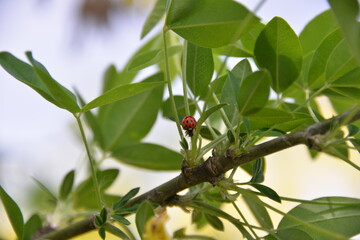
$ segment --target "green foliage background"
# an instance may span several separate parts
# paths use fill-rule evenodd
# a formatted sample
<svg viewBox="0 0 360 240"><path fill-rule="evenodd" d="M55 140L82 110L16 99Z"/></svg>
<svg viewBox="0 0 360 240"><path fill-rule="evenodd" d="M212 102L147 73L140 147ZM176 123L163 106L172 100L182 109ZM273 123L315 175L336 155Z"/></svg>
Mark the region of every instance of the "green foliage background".
<svg viewBox="0 0 360 240"><path fill-rule="evenodd" d="M109 232L123 239L134 239L134 235L127 226L132 223L126 218L130 214L136 214L135 224L142 239L164 234L162 222L157 224L158 230L146 231L146 223L151 221L159 204L168 199L160 199L163 193L158 193L153 203L144 201L140 204L132 204L132 199L140 189L133 189L123 196L109 194L106 190L113 184L119 173L119 169L103 169L102 162L109 158L133 166L156 171L174 171L199 166L206 158L206 154L211 153L213 157L222 156L230 161L229 150L238 157L245 153L265 137L281 136L323 121L322 106L315 100L319 97L327 97L338 114L351 110L341 122L333 120L330 130L315 138L310 147L333 156L360 171L359 163L350 158L349 149L359 151L360 141L359 121L353 123L352 116L358 115L360 100L360 80L359 25L356 18L359 8L357 1L328 1L332 8L315 17L298 36L284 18L275 17L265 25L256 15L239 3L229 0L178 0L166 1L158 0L144 25L142 37L146 36L165 15L163 31L147 40L120 71L111 65L105 72L102 94L87 103L78 93L66 88L53 78L45 66L36 59L31 52L26 52L28 64L6 51L0 52L0 66L16 79L32 88L46 100L73 115L77 123L87 155L89 168L89 177L75 184L76 170L71 170L64 178L59 187L59 193L55 194L42 182L35 180L39 186L47 195L51 207L49 212L35 213L26 222L19 207L4 189L0 187L0 197L18 239L29 239L42 227L46 226L46 215L61 214L60 227L77 223L72 214L80 214L86 217L93 217L91 230L95 228L103 239ZM201 183L190 188L187 194L174 204L184 209L192 209L192 222L199 229L207 225L224 232L224 220L234 225L242 236L248 239L293 239L295 235L300 239L345 239L360 233L360 201L356 198L330 196L312 200L293 199L280 196L270 187L263 184L266 173L265 165L271 164L265 156L257 159L250 166L239 166L251 175L249 180L242 182L234 178L236 169L210 183ZM159 112L170 121L174 121L179 134L181 151L175 151L160 145L143 141L155 124ZM186 137L181 127L181 118L194 112L199 124L192 137ZM263 198L277 202L286 201L299 202L298 206L285 213ZM250 224L235 201L239 197L243 199L256 221ZM133 82L138 73L149 66L154 66L160 71L138 82ZM209 236L187 235L183 228L172 234L179 239L195 237L203 239L213 239ZM183 88L183 96L174 96L172 86L177 81L181 81ZM275 226L269 214L269 209L283 216L279 224ZM227 61L231 56L239 61L232 69L227 69ZM228 204L233 205L235 211L225 212L220 208ZM68 214L58 213L59 209L70 209ZM92 134L86 135L84 122ZM51 239L51 233L39 236ZM169 94L169 99L164 99L164 90ZM165 215L157 212L158 218ZM203 143L202 139L212 140ZM312 157L317 155L311 150Z"/></svg>

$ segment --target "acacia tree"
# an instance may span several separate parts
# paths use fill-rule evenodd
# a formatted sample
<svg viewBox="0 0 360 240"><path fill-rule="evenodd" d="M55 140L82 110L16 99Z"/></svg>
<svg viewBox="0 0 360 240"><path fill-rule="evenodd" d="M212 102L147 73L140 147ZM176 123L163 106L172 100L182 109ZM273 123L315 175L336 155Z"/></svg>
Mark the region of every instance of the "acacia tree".
<svg viewBox="0 0 360 240"><path fill-rule="evenodd" d="M135 224L141 239L168 239L162 225L166 219L165 206L177 206L192 215L192 222L199 228L208 224L218 230L224 230L223 221L230 221L245 239L346 239L360 233L360 199L344 197L325 197L313 200L294 199L280 196L268 186L261 184L266 176L265 167L267 155L301 144L306 145L314 158L318 152L327 153L360 170L359 165L349 158L349 149L360 149L360 42L357 18L359 7L356 0L329 0L330 9L315 17L298 36L283 18L275 17L264 25L257 16L239 3L231 0L158 0L143 27L142 37L146 36L165 14L163 31L146 41L121 71L110 65L104 76L102 95L86 103L77 92L73 93L55 80L41 63L34 58L31 52L25 53L30 64L24 62L7 52L0 52L0 65L16 79L28 85L48 101L72 114L76 119L87 154L90 168L89 178L74 186L75 170L70 171L63 179L57 195L51 193L43 183L38 183L48 194L51 203L58 208L71 208L83 217L62 216L62 221L57 227L46 221L46 217L36 213L24 222L20 208L0 185L0 197L18 239L66 239L96 229L102 239L109 232L123 239L136 239L126 225ZM105 192L118 176L119 169L103 169L100 159L93 156L95 149L107 156L134 166L157 171L176 170L181 172L178 176L137 197L139 188L133 189L123 196L111 195ZM181 152L176 152L159 145L141 142L155 123L159 110L165 118L174 122L179 134ZM315 99L326 95L339 115L325 120ZM191 136L186 136L181 127L181 118L187 115L198 116L196 128ZM263 201L264 197L277 201L294 201L300 204L286 213ZM137 83L131 83L140 71L148 66L156 66L158 72ZM214 239L206 236L186 234L185 229L181 229L172 234L174 239ZM251 223L236 202L239 197L243 199L257 222ZM251 175L248 181L240 183L235 178L235 172L240 168ZM283 216L278 226L274 226L268 210L276 212ZM172 84L181 80L183 95L173 95ZM236 211L229 214L220 208L231 203ZM229 58L237 59L238 63L230 70L226 65ZM91 131L91 136L85 136L83 121ZM135 213L135 223L130 222L126 217ZM168 99L163 100L164 90L168 91ZM184 195L176 194L185 189L189 189ZM276 97L269 97L271 90Z"/></svg>

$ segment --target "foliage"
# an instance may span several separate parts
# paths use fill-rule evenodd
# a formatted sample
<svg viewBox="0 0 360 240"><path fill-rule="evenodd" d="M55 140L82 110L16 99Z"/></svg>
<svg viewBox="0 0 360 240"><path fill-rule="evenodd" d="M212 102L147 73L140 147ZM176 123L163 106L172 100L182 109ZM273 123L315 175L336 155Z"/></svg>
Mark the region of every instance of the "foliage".
<svg viewBox="0 0 360 240"><path fill-rule="evenodd" d="M360 199L343 197L325 197L309 201L279 196L276 191L262 183L266 175L265 164L272 164L265 159L270 152L264 152L258 142L266 137L294 136L297 130L308 127L321 128L321 121L329 127L315 136L309 136L306 142L309 148L335 156L360 171L360 167L349 158L349 150L353 148L360 152L360 132L359 128L360 96L359 26L357 19L359 8L356 0L337 1L329 0L331 8L315 17L298 36L284 19L276 17L264 25L255 14L239 3L231 0L174 0L170 1L158 0L144 25L141 37L146 37L165 15L163 32L149 38L120 71L111 65L106 71L103 81L103 93L88 103L78 93L67 89L54 79L43 64L34 58L31 52L26 53L29 63L22 61L8 52L0 52L0 64L10 75L32 88L46 100L72 114L77 122L88 157L90 168L90 177L75 185L75 169L67 173L60 185L58 194L53 194L44 183L35 180L57 208L70 208L84 217L80 221L64 214L61 226L70 225L61 231L44 232L48 224L46 216L32 215L26 223L19 207L0 185L0 197L18 239L30 239L34 237L52 238L77 235L71 226L79 227L84 221L86 232L97 228L100 237L105 239L108 232L122 239L135 239L134 235L126 226L132 223L126 217L135 213L135 224L141 239L148 239L152 236L165 238L164 224L167 220L163 207L167 205L179 206L187 211L192 210L192 221L198 229L208 225L219 231L225 231L223 220L228 221L238 229L242 236L248 239L346 239L360 233ZM104 159L98 159L93 153L95 149L120 162L137 167L158 171L183 170L180 176L189 180L183 184L176 178L154 190L135 198L140 188L133 189L123 196L109 195L106 191L118 177L119 169L103 169L101 164ZM174 121L178 131L181 151L177 152L153 143L143 142L155 123L161 110L163 118ZM240 157L257 147L258 155L252 162L234 167L229 175L217 169L226 167L228 162ZM315 100L321 96L327 97L339 114L347 113L326 122L321 114L322 106ZM197 127L192 137L184 136L180 121L184 115L198 115ZM212 165L213 158L221 160L222 167L214 168L215 178L207 176L193 184L194 179L200 179L203 175L192 176L187 173ZM262 199L267 198L279 203L290 200L301 203L286 214ZM256 220L256 224L250 223L235 203L238 198L242 198ZM157 68L159 72L135 83L135 78L141 70L150 66ZM251 174L250 181L238 184L234 175L239 167ZM186 234L184 228L174 232L174 238L213 239L207 236ZM174 96L171 85L180 80L183 84L183 95ZM190 188L183 196L167 196L167 190ZM268 210L274 211L282 215L281 221L275 228ZM224 204L232 204L240 218L220 209ZM232 57L239 62L230 71L226 61ZM83 119L91 132L91 142L85 134ZM204 156L211 152L211 156L205 163ZM164 89L168 91L169 97L164 99ZM203 139L211 140L203 147ZM344 130L343 125L348 126L348 135ZM181 68L177 67L175 63L181 62ZM257 68L252 70L250 62Z"/></svg>

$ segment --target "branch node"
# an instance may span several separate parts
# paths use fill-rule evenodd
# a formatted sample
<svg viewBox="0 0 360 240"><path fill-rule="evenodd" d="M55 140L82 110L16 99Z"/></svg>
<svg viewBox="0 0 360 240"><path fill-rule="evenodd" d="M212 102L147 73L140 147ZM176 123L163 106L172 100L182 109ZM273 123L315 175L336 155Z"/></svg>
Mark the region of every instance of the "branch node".
<svg viewBox="0 0 360 240"><path fill-rule="evenodd" d="M323 149L322 144L323 146L322 141L323 136L319 134L313 136L311 136L307 138L306 145L311 149L313 149L317 151L322 151Z"/></svg>

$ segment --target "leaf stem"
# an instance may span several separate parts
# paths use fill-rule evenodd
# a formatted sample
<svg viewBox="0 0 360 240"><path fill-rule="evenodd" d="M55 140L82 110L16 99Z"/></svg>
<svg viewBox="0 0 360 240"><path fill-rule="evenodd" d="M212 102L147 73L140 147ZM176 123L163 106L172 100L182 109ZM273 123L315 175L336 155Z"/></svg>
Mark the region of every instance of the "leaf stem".
<svg viewBox="0 0 360 240"><path fill-rule="evenodd" d="M311 106L311 103L309 97L310 97L309 94L309 90L305 90L306 100L306 102L307 108L310 114L314 121L318 123L319 122L320 122L318 118L316 116Z"/></svg>
<svg viewBox="0 0 360 240"><path fill-rule="evenodd" d="M184 135L181 129L181 126L179 118L177 111L171 84L170 77L170 72L168 56L167 44L166 35L167 31L165 27L164 26L163 33L163 40L164 46L165 60L166 76L166 80L168 88L169 96L170 100L173 110L173 112L177 127L179 134L182 140L184 137Z"/></svg>
<svg viewBox="0 0 360 240"><path fill-rule="evenodd" d="M188 43L187 40L184 40L183 53L183 57L182 62L183 60L182 69L182 81L183 91L184 103L186 115L190 115L190 110L188 100L186 75L187 61L187 47Z"/></svg>
<svg viewBox="0 0 360 240"><path fill-rule="evenodd" d="M203 147L197 156L197 157L196 161L198 162L203 156L204 155L210 150L217 145L222 141L226 139L227 135L228 134L224 134L220 136L215 139L208 144Z"/></svg>
<svg viewBox="0 0 360 240"><path fill-rule="evenodd" d="M215 139L217 136L216 132L215 132L210 123L207 118L205 121L204 121L210 132L213 138ZM198 102L195 101L195 99L192 99L195 104L196 108L200 115L200 116L202 115L202 111L198 103ZM197 126L200 127L202 126Z"/></svg>
<svg viewBox="0 0 360 240"><path fill-rule="evenodd" d="M95 165L95 163L92 157L90 150L85 134L83 127L83 126L80 119L80 115L74 115L77 121L82 138L83 142L85 146L88 157L92 177L94 185L94 189L98 204L99 208L101 208L105 205L104 201L100 192L100 189L96 174Z"/></svg>
<svg viewBox="0 0 360 240"><path fill-rule="evenodd" d="M242 213L240 209L238 208L237 204L233 201L231 202L233 206L240 216L244 221L245 224L244 225L248 226L249 229L256 239L260 239L259 238L254 230L246 219L246 218Z"/></svg>

